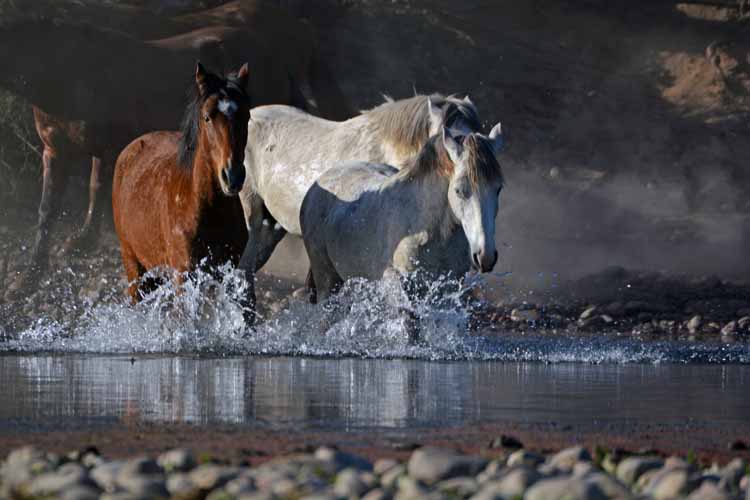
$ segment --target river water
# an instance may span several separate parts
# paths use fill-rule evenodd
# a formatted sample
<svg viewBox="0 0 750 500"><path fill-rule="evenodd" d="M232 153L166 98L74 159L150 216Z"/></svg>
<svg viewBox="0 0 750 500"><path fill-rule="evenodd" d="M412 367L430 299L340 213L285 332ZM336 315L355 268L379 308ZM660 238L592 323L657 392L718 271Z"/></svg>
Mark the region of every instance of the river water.
<svg viewBox="0 0 750 500"><path fill-rule="evenodd" d="M481 361L440 362L417 360L319 359L299 357L247 357L205 358L170 356L114 356L66 355L0 355L0 431L75 430L111 425L125 420L160 423L233 424L260 428L321 430L412 429L504 422L572 424L582 422L603 426L629 423L671 425L684 424L724 426L746 425L750 414L750 398L746 397L750 379L749 365L623 364L542 363Z"/></svg>
<svg viewBox="0 0 750 500"><path fill-rule="evenodd" d="M750 347L748 343L648 341L626 336L511 335L503 332L468 332L468 313L450 296L436 290L421 303L409 305L422 317L422 343L409 345L400 311L406 304L400 291L379 283L352 282L345 287L333 312L293 300L251 332L246 331L236 297L243 289L229 269L220 282L206 275L184 285L179 294L165 285L136 307L117 300L68 307L72 313L57 320L42 316L20 328L0 322L0 431L81 429L127 421L163 423L228 424L257 427L343 430L440 428L493 422L587 422L598 425L637 423L731 425L750 422Z"/></svg>

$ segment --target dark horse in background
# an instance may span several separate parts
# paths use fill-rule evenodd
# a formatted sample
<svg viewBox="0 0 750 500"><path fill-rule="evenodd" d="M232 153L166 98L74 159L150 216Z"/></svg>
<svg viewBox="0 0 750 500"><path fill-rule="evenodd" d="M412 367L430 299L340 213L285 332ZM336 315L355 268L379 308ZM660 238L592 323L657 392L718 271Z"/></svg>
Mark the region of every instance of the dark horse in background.
<svg viewBox="0 0 750 500"><path fill-rule="evenodd" d="M147 131L170 128L181 112L184 82L180 77L198 59L208 62L208 67L221 74L225 66L248 60L254 69L249 89L255 104L286 103L306 108L304 97L294 83L308 83L321 113L333 117L346 117L351 113L330 73L317 56L312 32L279 9L261 7L264 2L233 2L227 6L185 16L166 25L171 27L205 23L209 25L184 34L148 41L81 23L70 24L41 21L16 22L0 29L0 62L5 67L0 77L0 86L24 98L33 105L36 128L43 143L43 186L37 231L28 272L11 283L8 293L11 297L36 280L47 264L51 226L59 211L59 201L72 161L83 154L92 156L88 208L82 229L65 243L69 249L91 241L97 233L101 200L100 187L109 185L109 171L119 151L133 138ZM217 22L227 22L234 26L209 26Z"/></svg>

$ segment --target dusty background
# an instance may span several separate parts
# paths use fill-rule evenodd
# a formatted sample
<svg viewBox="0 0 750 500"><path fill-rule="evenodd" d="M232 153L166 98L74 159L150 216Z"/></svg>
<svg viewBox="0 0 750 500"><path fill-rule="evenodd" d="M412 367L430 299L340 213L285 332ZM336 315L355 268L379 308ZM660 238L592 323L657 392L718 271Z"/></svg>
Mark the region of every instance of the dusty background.
<svg viewBox="0 0 750 500"><path fill-rule="evenodd" d="M739 281L750 277L747 250L750 246L750 162L750 19L735 2L615 1L437 1L286 0L281 3L316 26L321 47L349 99L360 110L379 104L384 93L396 98L435 91L471 95L488 127L501 120L509 140L502 163L509 183L502 196L497 235L501 256L496 271L510 276L492 277L499 295L508 289L550 288L565 280L613 266L699 275L712 274ZM39 141L34 132L29 104L0 92L0 287L25 265L24 252L31 243L40 191ZM63 294L100 300L112 295L112 283L122 284L117 244L109 224L97 251L85 256L53 255L49 278L39 287L34 304L53 302ZM83 219L89 161L82 157L78 177L69 182L63 219L57 228L59 242ZM285 243L267 269L276 274L298 278L304 267L299 243ZM139 2L161 13L219 2ZM28 2L29 9L44 8L41 2Z"/></svg>

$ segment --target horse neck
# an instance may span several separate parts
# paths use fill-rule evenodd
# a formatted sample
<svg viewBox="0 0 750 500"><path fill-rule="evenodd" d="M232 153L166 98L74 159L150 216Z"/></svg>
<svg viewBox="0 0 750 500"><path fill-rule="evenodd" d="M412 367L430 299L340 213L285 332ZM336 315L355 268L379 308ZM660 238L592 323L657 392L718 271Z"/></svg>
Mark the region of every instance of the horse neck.
<svg viewBox="0 0 750 500"><path fill-rule="evenodd" d="M205 140L202 136L198 142L195 153L191 170L191 190L196 201L200 207L210 207L216 205L216 200L221 201L224 197L218 179L216 178L215 171L210 154L209 155L210 146L205 144Z"/></svg>
<svg viewBox="0 0 750 500"><path fill-rule="evenodd" d="M392 179L387 188L398 193L397 199L403 200L405 212L412 213L410 224L410 232L417 232L426 230L429 234L438 236L442 240L448 239L458 226L455 217L450 208L448 200L449 179L435 171L425 173L413 174L403 172Z"/></svg>

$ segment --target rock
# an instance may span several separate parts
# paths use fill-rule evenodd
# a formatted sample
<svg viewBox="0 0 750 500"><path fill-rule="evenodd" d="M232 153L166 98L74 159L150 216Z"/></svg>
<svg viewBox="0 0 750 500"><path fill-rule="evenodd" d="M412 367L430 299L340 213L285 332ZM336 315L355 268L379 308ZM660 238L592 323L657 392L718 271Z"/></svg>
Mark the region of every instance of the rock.
<svg viewBox="0 0 750 500"><path fill-rule="evenodd" d="M526 465L534 468L545 461L545 457L541 455L521 449L511 454L508 458L506 465L509 467L520 465Z"/></svg>
<svg viewBox="0 0 750 500"><path fill-rule="evenodd" d="M589 306L580 314L579 319L581 320L585 320L593 316L594 312L598 311L597 310L597 306L596 305L593 305Z"/></svg>
<svg viewBox="0 0 750 500"><path fill-rule="evenodd" d="M381 478L381 482L382 486L386 488L391 489L395 488L398 480L402 477L406 475L407 471L406 467L400 464L393 467L383 474Z"/></svg>
<svg viewBox="0 0 750 500"><path fill-rule="evenodd" d="M45 453L33 447L29 446L14 450L8 455L0 470L0 497L5 498L10 498L12 493L21 485L32 478L35 475L47 472L52 471L55 465L55 461L51 460Z"/></svg>
<svg viewBox="0 0 750 500"><path fill-rule="evenodd" d="M277 500L270 492L259 491L254 493L248 493L240 495L236 500Z"/></svg>
<svg viewBox="0 0 750 500"><path fill-rule="evenodd" d="M166 498L170 495L166 487L166 482L165 478L154 475L147 476L131 475L118 475L117 483L119 487L137 497L146 498Z"/></svg>
<svg viewBox="0 0 750 500"><path fill-rule="evenodd" d="M729 321L721 330L721 335L724 336L732 336L737 334L737 322L735 321Z"/></svg>
<svg viewBox="0 0 750 500"><path fill-rule="evenodd" d="M474 496L479 500L484 500L498 498L514 498L520 496L532 485L541 478L540 474L532 468L523 465L512 468L498 479L490 480L483 484L480 491Z"/></svg>
<svg viewBox="0 0 750 500"><path fill-rule="evenodd" d="M680 457L670 456L665 461L663 467L665 469L692 469L691 465L687 461Z"/></svg>
<svg viewBox="0 0 750 500"><path fill-rule="evenodd" d="M562 450L551 457L547 462L551 467L568 473L572 471L576 463L582 461L591 461L591 455L586 449L580 446L576 446Z"/></svg>
<svg viewBox="0 0 750 500"><path fill-rule="evenodd" d="M101 493L99 489L89 486L75 485L57 495L58 500L98 500Z"/></svg>
<svg viewBox="0 0 750 500"><path fill-rule="evenodd" d="M120 491L113 493L106 493L100 496L100 500L149 500L149 497L143 497L127 492Z"/></svg>
<svg viewBox="0 0 750 500"><path fill-rule="evenodd" d="M663 464L662 460L652 457L627 457L618 464L616 471L616 477L621 481L627 485L631 485L635 484L639 477L648 471L655 469L661 468Z"/></svg>
<svg viewBox="0 0 750 500"><path fill-rule="evenodd" d="M141 457L125 461L119 469L117 475L119 481L119 476L127 476L160 475L164 472L155 460Z"/></svg>
<svg viewBox="0 0 750 500"><path fill-rule="evenodd" d="M718 486L725 491L735 494L739 493L740 487L740 482L748 469L748 463L744 460L740 458L735 458L726 465L720 472L720 478Z"/></svg>
<svg viewBox="0 0 750 500"><path fill-rule="evenodd" d="M715 322L709 322L704 326L704 330L708 333L715 333L720 331L721 330L721 326L719 323Z"/></svg>
<svg viewBox="0 0 750 500"><path fill-rule="evenodd" d="M237 497L243 494L258 491L254 480L250 476L244 475L231 480L225 484L223 490L225 491L233 497Z"/></svg>
<svg viewBox="0 0 750 500"><path fill-rule="evenodd" d="M593 316L583 320L579 320L577 324L581 328L585 330L594 330L598 328L602 328L608 325L613 321L611 317L607 315L601 315L597 316Z"/></svg>
<svg viewBox="0 0 750 500"><path fill-rule="evenodd" d="M188 474L189 479L194 485L202 490L207 491L223 487L227 483L239 475L239 470L233 467L223 466L215 464L203 464L191 470Z"/></svg>
<svg viewBox="0 0 750 500"><path fill-rule="evenodd" d="M328 447L321 447L316 450L314 455L316 459L335 464L337 472L350 467L364 471L372 471L373 467L371 463L365 459L352 454L345 453Z"/></svg>
<svg viewBox="0 0 750 500"><path fill-rule="evenodd" d="M501 470L505 469L505 461L501 461L496 459L489 462L485 469L476 476L476 478L480 484L493 479L497 479L502 476Z"/></svg>
<svg viewBox="0 0 750 500"><path fill-rule="evenodd" d="M400 477L397 483L397 492L395 496L395 500L410 500L423 498L427 498L429 491L415 479L408 476Z"/></svg>
<svg viewBox="0 0 750 500"><path fill-rule="evenodd" d="M399 462L393 459L378 459L374 464L373 468L373 472L379 476L382 476L386 472L399 464Z"/></svg>
<svg viewBox="0 0 750 500"><path fill-rule="evenodd" d="M729 500L729 496L716 485L710 482L703 482L700 487L691 493L687 498L689 500Z"/></svg>
<svg viewBox="0 0 750 500"><path fill-rule="evenodd" d="M588 483L595 484L605 495L609 500L629 500L633 496L627 487L608 474L600 472L593 472L581 477Z"/></svg>
<svg viewBox="0 0 750 500"><path fill-rule="evenodd" d="M538 310L534 308L528 309L521 309L517 308L512 310L510 315L510 319L515 322L529 322L529 323L538 321L540 318L540 314Z"/></svg>
<svg viewBox="0 0 750 500"><path fill-rule="evenodd" d="M299 497L299 486L295 480L286 478L280 480L276 482L271 485L271 491L275 497L292 498Z"/></svg>
<svg viewBox="0 0 750 500"><path fill-rule="evenodd" d="M476 493L479 487L477 481L472 477L458 477L438 482L435 486L436 489L442 493L452 498L466 498Z"/></svg>
<svg viewBox="0 0 750 500"><path fill-rule="evenodd" d="M594 472L598 469L595 466L592 462L578 462L574 464L572 471L572 475L576 477L582 477Z"/></svg>
<svg viewBox="0 0 750 500"><path fill-rule="evenodd" d="M360 497L369 490L367 484L360 478L359 471L353 468L348 468L341 471L336 477L333 490L337 496L348 498L356 498Z"/></svg>
<svg viewBox="0 0 750 500"><path fill-rule="evenodd" d="M118 475L124 464L124 462L116 461L108 462L98 466L91 470L90 475L100 489L109 492L114 492L116 488L116 480Z"/></svg>
<svg viewBox="0 0 750 500"><path fill-rule="evenodd" d="M656 500L668 500L685 496L698 486L699 481L695 478L691 478L690 471L686 468L664 468L656 474L644 492L652 497Z"/></svg>
<svg viewBox="0 0 750 500"><path fill-rule="evenodd" d="M94 483L89 479L87 471L84 467L77 463L72 462L63 465L55 471L44 473L36 477L30 481L26 490L27 494L34 497L44 497L57 496L61 493L76 486L94 487Z"/></svg>
<svg viewBox="0 0 750 500"><path fill-rule="evenodd" d="M607 497L597 484L586 481L580 478L563 477L540 480L529 488L524 495L524 500L560 500L565 499L588 500L606 500Z"/></svg>
<svg viewBox="0 0 750 500"><path fill-rule="evenodd" d="M187 473L174 473L169 475L166 482L166 487L172 498L188 499L200 495L200 488L194 485Z"/></svg>
<svg viewBox="0 0 750 500"><path fill-rule="evenodd" d="M409 476L430 485L442 480L462 476L476 476L487 464L487 460L479 457L473 457L461 455L452 451L428 447L416 450L412 455L407 465Z"/></svg>
<svg viewBox="0 0 750 500"><path fill-rule="evenodd" d="M168 473L177 472L187 472L193 469L196 465L195 460L189 450L183 449L174 449L164 453L158 457L157 462L160 467Z"/></svg>
<svg viewBox="0 0 750 500"><path fill-rule="evenodd" d="M362 500L390 500L391 495L382 489L378 488L372 490L362 497Z"/></svg>
<svg viewBox="0 0 750 500"><path fill-rule="evenodd" d="M687 322L686 326L689 333L693 334L697 333L700 328L702 321L702 317L699 315L695 315Z"/></svg>
<svg viewBox="0 0 750 500"><path fill-rule="evenodd" d="M616 317L620 316L624 314L624 302L616 301L609 304L604 308L604 312L608 315Z"/></svg>
<svg viewBox="0 0 750 500"><path fill-rule="evenodd" d="M503 434L498 438L493 439L489 444L489 448L501 448L512 449L514 450L523 448L523 444L515 437Z"/></svg>

